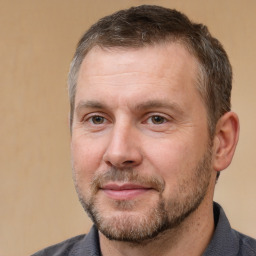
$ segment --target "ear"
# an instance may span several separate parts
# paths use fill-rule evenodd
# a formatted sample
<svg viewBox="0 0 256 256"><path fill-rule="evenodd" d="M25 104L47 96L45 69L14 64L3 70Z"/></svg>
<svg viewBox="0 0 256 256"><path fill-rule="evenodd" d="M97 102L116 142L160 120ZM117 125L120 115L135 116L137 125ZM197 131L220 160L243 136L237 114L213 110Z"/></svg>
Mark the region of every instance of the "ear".
<svg viewBox="0 0 256 256"><path fill-rule="evenodd" d="M239 136L239 120L237 115L233 112L227 112L220 118L216 126L216 133L215 131L213 150L214 150L213 155L213 166L214 170L218 171L222 171L224 169L228 167L232 160L235 151Z"/></svg>

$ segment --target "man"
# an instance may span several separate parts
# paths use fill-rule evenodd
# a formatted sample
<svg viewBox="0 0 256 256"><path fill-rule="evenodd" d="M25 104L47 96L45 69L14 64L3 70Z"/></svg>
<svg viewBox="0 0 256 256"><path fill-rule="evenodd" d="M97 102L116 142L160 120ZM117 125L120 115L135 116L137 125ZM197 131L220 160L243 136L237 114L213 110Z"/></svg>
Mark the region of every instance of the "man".
<svg viewBox="0 0 256 256"><path fill-rule="evenodd" d="M191 255L256 255L256 241L232 229L222 208L213 201L214 188L220 172L230 164L238 141L239 127L238 116L230 110L230 98L232 83L232 70L226 53L220 43L212 37L205 26L193 23L185 16L177 11L155 6L141 6L118 12L102 19L90 28L79 42L71 67L69 77L71 144L73 175L75 186L82 205L94 223L89 234L76 237L43 250L35 255L97 255L110 256L133 255Z"/></svg>

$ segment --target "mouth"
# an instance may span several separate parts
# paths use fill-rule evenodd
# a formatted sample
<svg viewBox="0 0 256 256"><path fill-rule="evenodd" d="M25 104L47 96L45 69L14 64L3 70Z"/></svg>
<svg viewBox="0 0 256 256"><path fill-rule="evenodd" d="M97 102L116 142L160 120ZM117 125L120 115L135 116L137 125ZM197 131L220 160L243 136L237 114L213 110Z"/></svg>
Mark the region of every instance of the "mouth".
<svg viewBox="0 0 256 256"><path fill-rule="evenodd" d="M137 184L127 183L123 184L111 183L109 184L107 184L101 187L100 190L104 192L107 197L108 197L115 200L131 200L144 194L152 190L152 188Z"/></svg>

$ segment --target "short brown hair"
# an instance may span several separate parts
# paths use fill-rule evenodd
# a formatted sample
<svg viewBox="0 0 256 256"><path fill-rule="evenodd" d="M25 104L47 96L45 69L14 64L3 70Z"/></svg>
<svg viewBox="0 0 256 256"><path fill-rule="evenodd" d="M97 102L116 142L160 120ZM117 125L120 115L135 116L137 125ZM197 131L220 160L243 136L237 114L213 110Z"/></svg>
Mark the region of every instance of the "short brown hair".
<svg viewBox="0 0 256 256"><path fill-rule="evenodd" d="M122 10L101 19L90 28L79 41L70 69L68 82L70 102L70 124L72 127L77 79L81 64L86 55L95 45L104 48L120 47L125 48L137 48L149 45L152 45L164 42L177 42L181 43L195 56L199 63L199 76L198 89L204 101L208 114L209 131L212 137L214 133L217 121L222 115L230 110L230 101L232 85L232 69L226 53L219 41L211 36L206 26L192 22L183 14L178 11L158 6L147 5L143 5L125 10Z"/></svg>

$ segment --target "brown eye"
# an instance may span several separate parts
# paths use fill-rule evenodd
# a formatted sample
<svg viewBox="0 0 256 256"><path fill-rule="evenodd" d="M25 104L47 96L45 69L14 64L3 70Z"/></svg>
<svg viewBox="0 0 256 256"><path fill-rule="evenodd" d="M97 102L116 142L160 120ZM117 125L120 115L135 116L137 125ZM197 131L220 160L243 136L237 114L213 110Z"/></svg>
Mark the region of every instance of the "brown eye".
<svg viewBox="0 0 256 256"><path fill-rule="evenodd" d="M158 116L153 116L150 118L153 124L162 124L166 122L166 119L164 117Z"/></svg>
<svg viewBox="0 0 256 256"><path fill-rule="evenodd" d="M103 124L105 120L105 118L100 116L94 116L90 118L90 120L93 124L100 125L98 124Z"/></svg>

